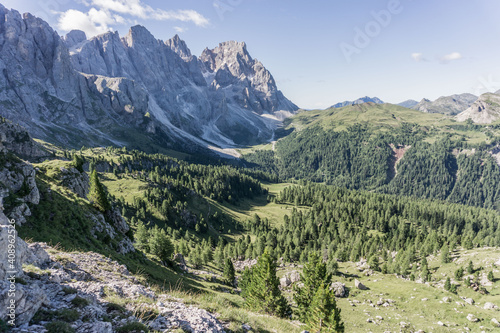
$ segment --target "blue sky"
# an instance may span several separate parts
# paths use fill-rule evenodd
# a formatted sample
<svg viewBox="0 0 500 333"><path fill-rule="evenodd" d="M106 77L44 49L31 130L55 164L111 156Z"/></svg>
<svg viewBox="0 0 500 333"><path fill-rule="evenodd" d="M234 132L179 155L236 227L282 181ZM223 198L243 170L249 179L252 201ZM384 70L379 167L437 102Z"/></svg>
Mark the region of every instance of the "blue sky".
<svg viewBox="0 0 500 333"><path fill-rule="evenodd" d="M260 60L270 70L284 94L302 108L324 108L341 101L355 99L365 95L376 96L387 102L397 103L407 99L436 98L440 96L466 92L478 94L500 89L500 2L495 0L442 0L438 1L416 0L301 1L297 0L195 0L173 1L147 0L0 0L4 6L33 14L46 20L61 34L72 28L81 28L90 35L116 29L123 37L131 25L138 24L145 25L158 39L167 39L178 33L187 43L194 55L199 55L205 47L213 48L220 42L228 40L245 41L252 56Z"/></svg>

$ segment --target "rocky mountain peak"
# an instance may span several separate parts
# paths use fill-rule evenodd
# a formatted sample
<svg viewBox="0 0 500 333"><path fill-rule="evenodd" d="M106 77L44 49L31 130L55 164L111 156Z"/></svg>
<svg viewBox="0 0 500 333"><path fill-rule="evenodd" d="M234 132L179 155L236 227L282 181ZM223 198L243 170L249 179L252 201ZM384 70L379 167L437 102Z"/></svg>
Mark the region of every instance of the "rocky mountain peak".
<svg viewBox="0 0 500 333"><path fill-rule="evenodd" d="M174 37L164 42L169 47L182 58L189 58L192 56L191 52L187 46L187 44L176 34Z"/></svg>
<svg viewBox="0 0 500 333"><path fill-rule="evenodd" d="M157 39L152 35L148 29L141 25L135 25L130 28L128 34L123 38L128 46L133 48L139 45L149 45L153 44L153 45L157 43Z"/></svg>
<svg viewBox="0 0 500 333"><path fill-rule="evenodd" d="M70 48L86 40L87 40L86 33L80 30L72 30L64 36L64 40L68 48Z"/></svg>

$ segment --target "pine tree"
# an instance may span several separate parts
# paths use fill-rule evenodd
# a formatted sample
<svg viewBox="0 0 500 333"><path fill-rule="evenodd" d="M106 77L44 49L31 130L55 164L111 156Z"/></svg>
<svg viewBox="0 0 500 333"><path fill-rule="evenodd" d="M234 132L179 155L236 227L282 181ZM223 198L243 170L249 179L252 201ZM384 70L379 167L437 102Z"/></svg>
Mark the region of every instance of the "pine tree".
<svg viewBox="0 0 500 333"><path fill-rule="evenodd" d="M143 223L142 221L139 221L137 227L136 231L134 235L135 239L135 245L139 250L143 250L144 252L149 253L150 251L149 246L149 242L150 234L147 228Z"/></svg>
<svg viewBox="0 0 500 333"><path fill-rule="evenodd" d="M445 264L450 262L451 260L449 252L449 248L447 244L444 244L442 248L441 249L441 262Z"/></svg>
<svg viewBox="0 0 500 333"><path fill-rule="evenodd" d="M294 293L293 297L297 305L297 313L299 318L304 321L308 313L308 309L317 290L322 284L329 284L332 275L327 273L326 264L322 262L320 256L315 252L310 252L308 261L304 266L301 276L302 287L294 286Z"/></svg>
<svg viewBox="0 0 500 333"><path fill-rule="evenodd" d="M492 282L493 282L495 278L494 277L493 271L489 271L488 275L487 276L488 280Z"/></svg>
<svg viewBox="0 0 500 333"><path fill-rule="evenodd" d="M151 232L151 237L149 243L151 254L155 255L164 263L171 259L174 250L173 246L171 242L167 236L164 229L160 229L156 225Z"/></svg>
<svg viewBox="0 0 500 333"><path fill-rule="evenodd" d="M75 168L81 173L85 172L84 171L83 168L84 160L81 155L75 154L73 155L72 166Z"/></svg>
<svg viewBox="0 0 500 333"><path fill-rule="evenodd" d="M464 269L465 268L462 267L458 268L455 272L455 280L461 280L464 274Z"/></svg>
<svg viewBox="0 0 500 333"><path fill-rule="evenodd" d="M250 270L246 270L243 275L241 281L240 286L242 290L242 295L245 299L247 306L254 310L281 317L287 317L292 313L286 299L281 293L279 286L279 281L276 275L276 261L272 258L266 249L259 258L256 265Z"/></svg>
<svg viewBox="0 0 500 333"><path fill-rule="evenodd" d="M93 204L96 208L103 212L108 211L112 208L107 198L107 196L103 186L100 181L97 173L95 170L91 173L90 182L90 188L88 198Z"/></svg>
<svg viewBox="0 0 500 333"><path fill-rule="evenodd" d="M230 285L232 285L234 284L235 276L235 271L233 263L231 259L229 258L227 258L225 262L223 274L223 278L224 278L226 283Z"/></svg>
<svg viewBox="0 0 500 333"><path fill-rule="evenodd" d="M452 290L451 289L451 281L449 277L447 277L447 278L444 285L444 289L448 291Z"/></svg>
<svg viewBox="0 0 500 333"><path fill-rule="evenodd" d="M317 333L316 332L340 333L344 332L344 325L340 317L341 310L337 308L334 293L323 283L320 284L313 298L305 319L308 326L309 331Z"/></svg>
<svg viewBox="0 0 500 333"><path fill-rule="evenodd" d="M474 269L473 262L471 261L469 261L467 268L467 270L468 274L472 274L474 273Z"/></svg>

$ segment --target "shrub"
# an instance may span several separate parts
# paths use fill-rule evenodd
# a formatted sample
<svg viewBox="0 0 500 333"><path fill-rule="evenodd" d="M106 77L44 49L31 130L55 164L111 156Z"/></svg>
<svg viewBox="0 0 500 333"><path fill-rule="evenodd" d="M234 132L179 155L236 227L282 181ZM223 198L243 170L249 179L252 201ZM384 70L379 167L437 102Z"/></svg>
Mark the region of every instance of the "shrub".
<svg viewBox="0 0 500 333"><path fill-rule="evenodd" d="M72 288L68 286L64 286L63 285L62 290L65 294L66 295L72 294L76 294L77 292L78 291L74 288Z"/></svg>
<svg viewBox="0 0 500 333"><path fill-rule="evenodd" d="M78 320L78 319L80 316L79 312L77 310L71 309L62 309L58 311L57 312L57 318L63 321L68 322L72 322Z"/></svg>
<svg viewBox="0 0 500 333"><path fill-rule="evenodd" d="M86 299L79 296L76 296L71 302L73 306L80 307L84 307L88 305L89 305L89 301Z"/></svg>

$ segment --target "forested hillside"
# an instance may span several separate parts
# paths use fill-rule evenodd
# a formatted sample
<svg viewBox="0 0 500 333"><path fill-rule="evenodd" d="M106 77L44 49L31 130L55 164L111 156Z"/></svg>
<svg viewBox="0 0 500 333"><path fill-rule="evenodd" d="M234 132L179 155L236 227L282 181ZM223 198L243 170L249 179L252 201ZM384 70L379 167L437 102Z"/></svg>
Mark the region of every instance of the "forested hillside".
<svg viewBox="0 0 500 333"><path fill-rule="evenodd" d="M363 104L332 111L306 111L292 118L288 127L295 130L277 142L272 150L260 150L244 155L244 159L255 168L273 173L283 179L304 179L350 189L359 189L422 198L432 198L481 207L498 209L500 198L500 170L495 153L500 141L500 125L485 126L470 124L457 124L444 116L425 114L392 105Z"/></svg>

